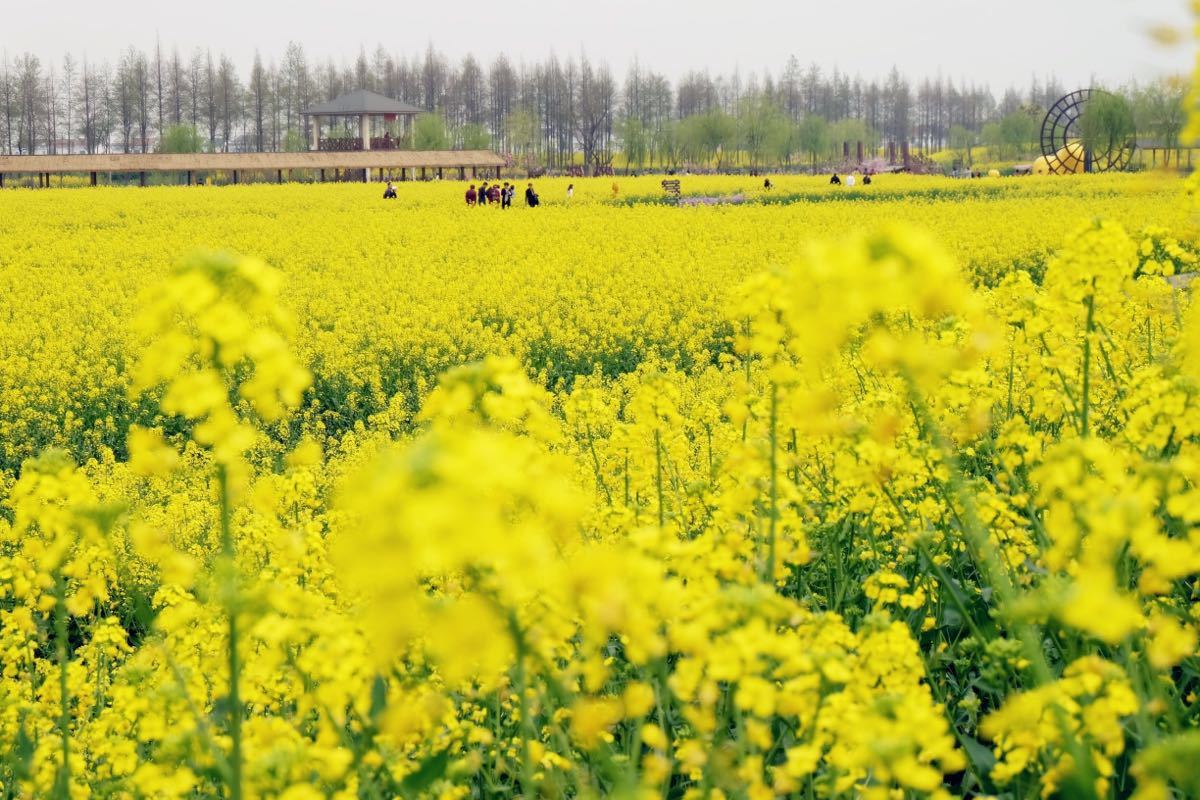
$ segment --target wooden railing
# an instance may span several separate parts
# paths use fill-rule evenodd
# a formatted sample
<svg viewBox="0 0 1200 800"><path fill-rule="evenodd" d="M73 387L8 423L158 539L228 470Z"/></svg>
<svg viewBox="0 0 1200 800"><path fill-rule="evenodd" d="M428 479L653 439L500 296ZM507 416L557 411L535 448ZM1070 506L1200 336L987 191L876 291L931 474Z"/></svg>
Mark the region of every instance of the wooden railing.
<svg viewBox="0 0 1200 800"><path fill-rule="evenodd" d="M353 137L322 138L319 143L319 150L334 152L350 152L363 150L361 138ZM372 137L370 141L370 150L397 150L402 149L400 140L390 137Z"/></svg>

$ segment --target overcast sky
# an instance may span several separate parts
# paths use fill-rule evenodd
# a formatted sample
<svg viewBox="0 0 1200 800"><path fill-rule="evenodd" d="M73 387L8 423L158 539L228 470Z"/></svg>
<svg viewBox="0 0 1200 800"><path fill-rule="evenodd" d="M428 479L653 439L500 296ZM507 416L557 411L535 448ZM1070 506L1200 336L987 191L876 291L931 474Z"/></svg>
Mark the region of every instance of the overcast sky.
<svg viewBox="0 0 1200 800"><path fill-rule="evenodd" d="M151 50L156 37L186 53L199 46L227 53L245 67L258 49L267 58L280 58L289 40L301 41L312 58L351 62L363 46L370 54L380 42L393 53L422 52L429 43L455 59L470 52L485 61L502 51L520 62L584 51L593 59L607 62L621 74L633 58L674 78L692 68L778 74L790 56L868 77L884 76L893 64L912 77L938 75L988 83L995 89L1028 86L1032 74L1055 75L1067 86L1084 85L1094 76L1105 84L1189 70L1191 46L1162 47L1147 33L1156 26L1171 25L1184 31L1191 29L1186 0L705 0L451 0L442 2L395 0L200 0L191 3L156 0L56 0L47 4L0 0L0 48L11 55L28 50L57 63L65 50L95 60L114 60L129 43Z"/></svg>

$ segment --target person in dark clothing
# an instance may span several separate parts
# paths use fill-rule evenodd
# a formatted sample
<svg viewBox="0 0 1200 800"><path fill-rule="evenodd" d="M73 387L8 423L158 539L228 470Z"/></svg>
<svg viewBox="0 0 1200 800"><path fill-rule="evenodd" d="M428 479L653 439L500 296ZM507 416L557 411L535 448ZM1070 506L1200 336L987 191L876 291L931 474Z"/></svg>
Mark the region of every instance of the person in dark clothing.
<svg viewBox="0 0 1200 800"><path fill-rule="evenodd" d="M501 190L499 185L493 184L489 190L489 202L493 204L500 203L501 201Z"/></svg>
<svg viewBox="0 0 1200 800"><path fill-rule="evenodd" d="M527 206L532 208L538 206L538 197L533 187L533 183L529 183L525 192L525 198Z"/></svg>
<svg viewBox="0 0 1200 800"><path fill-rule="evenodd" d="M830 185L841 185L842 182L839 176L836 173L831 176L830 181L829 180Z"/></svg>
<svg viewBox="0 0 1200 800"><path fill-rule="evenodd" d="M477 199L477 193L475 185L472 183L466 193L466 204L470 207L476 205Z"/></svg>
<svg viewBox="0 0 1200 800"><path fill-rule="evenodd" d="M863 184L864 186L872 184L872 179L869 173L863 176Z"/></svg>
<svg viewBox="0 0 1200 800"><path fill-rule="evenodd" d="M481 184L478 194L479 205L482 206L486 205L488 201L488 195L489 187L486 181Z"/></svg>
<svg viewBox="0 0 1200 800"><path fill-rule="evenodd" d="M383 199L397 199L397 192L394 185L391 181L388 181L385 191L383 195Z"/></svg>
<svg viewBox="0 0 1200 800"><path fill-rule="evenodd" d="M773 184L771 182L769 177L764 179L763 189L770 190L773 188Z"/></svg>

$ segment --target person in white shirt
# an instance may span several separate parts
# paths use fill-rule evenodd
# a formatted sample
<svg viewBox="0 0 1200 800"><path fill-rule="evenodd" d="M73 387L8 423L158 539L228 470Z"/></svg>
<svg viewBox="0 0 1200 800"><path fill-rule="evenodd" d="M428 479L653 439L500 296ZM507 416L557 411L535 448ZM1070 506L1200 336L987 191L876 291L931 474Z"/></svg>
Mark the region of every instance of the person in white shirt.
<svg viewBox="0 0 1200 800"><path fill-rule="evenodd" d="M852 174L846 177L845 182L846 187L854 187L856 180L855 176Z"/></svg>

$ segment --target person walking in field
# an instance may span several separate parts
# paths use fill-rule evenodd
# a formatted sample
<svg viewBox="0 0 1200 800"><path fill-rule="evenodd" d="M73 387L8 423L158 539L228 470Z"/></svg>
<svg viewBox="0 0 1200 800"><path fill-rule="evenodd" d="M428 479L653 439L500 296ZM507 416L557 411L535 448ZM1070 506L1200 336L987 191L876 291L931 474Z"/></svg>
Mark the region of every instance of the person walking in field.
<svg viewBox="0 0 1200 800"><path fill-rule="evenodd" d="M841 185L842 182L839 176L835 172L831 177L829 181L830 185Z"/></svg>
<svg viewBox="0 0 1200 800"><path fill-rule="evenodd" d="M489 188L486 181L481 184L478 194L479 207L485 206L488 201L488 194Z"/></svg>
<svg viewBox="0 0 1200 800"><path fill-rule="evenodd" d="M499 184L492 184L489 190L489 203L493 204L497 204L501 202L501 192Z"/></svg>
<svg viewBox="0 0 1200 800"><path fill-rule="evenodd" d="M532 183L529 183L525 192L525 198L527 206L531 208L538 206L539 200Z"/></svg>
<svg viewBox="0 0 1200 800"><path fill-rule="evenodd" d="M569 201L573 198L574 192L574 187L573 183L568 185L566 192L567 200Z"/></svg>
<svg viewBox="0 0 1200 800"><path fill-rule="evenodd" d="M472 207L476 205L477 199L477 193L475 185L471 184L465 195L466 203L468 207Z"/></svg>
<svg viewBox="0 0 1200 800"><path fill-rule="evenodd" d="M383 199L397 199L397 192L393 182L389 180L387 183L385 191L383 195Z"/></svg>

